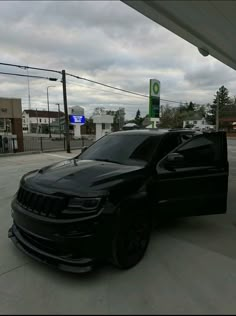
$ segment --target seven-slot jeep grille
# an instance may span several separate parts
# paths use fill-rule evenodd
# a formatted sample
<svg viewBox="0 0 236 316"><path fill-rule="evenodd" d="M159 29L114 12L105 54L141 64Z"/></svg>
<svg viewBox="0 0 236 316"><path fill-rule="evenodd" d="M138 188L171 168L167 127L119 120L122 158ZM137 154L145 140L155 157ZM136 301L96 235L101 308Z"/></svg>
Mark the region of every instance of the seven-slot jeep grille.
<svg viewBox="0 0 236 316"><path fill-rule="evenodd" d="M65 197L63 197L53 195L49 195L42 193L37 192L37 193L27 189L20 187L17 193L17 200L20 205L24 208L33 213L48 217L56 218L56 217L60 216L61 211L66 208L67 202Z"/></svg>

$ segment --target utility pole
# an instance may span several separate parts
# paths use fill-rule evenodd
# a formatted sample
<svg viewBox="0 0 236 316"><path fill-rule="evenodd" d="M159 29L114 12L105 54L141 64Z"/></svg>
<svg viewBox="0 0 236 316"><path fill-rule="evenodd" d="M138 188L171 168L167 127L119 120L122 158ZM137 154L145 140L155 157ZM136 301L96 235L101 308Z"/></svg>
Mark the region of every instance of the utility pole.
<svg viewBox="0 0 236 316"><path fill-rule="evenodd" d="M61 133L60 120L60 104L59 103L57 104L58 108L58 124L59 128L60 140L61 138Z"/></svg>
<svg viewBox="0 0 236 316"><path fill-rule="evenodd" d="M69 126L68 111L67 104L67 100L66 83L66 74L65 70L62 70L62 76L63 94L64 105L65 121L65 131L66 145L67 153L70 153L70 143Z"/></svg>
<svg viewBox="0 0 236 316"><path fill-rule="evenodd" d="M28 99L29 109L31 109L31 104L30 89L29 79L30 75L29 77L28 67L27 69L27 75L28 89Z"/></svg>
<svg viewBox="0 0 236 316"><path fill-rule="evenodd" d="M217 96L216 111L216 132L220 131L219 130L219 93L217 90Z"/></svg>
<svg viewBox="0 0 236 316"><path fill-rule="evenodd" d="M47 89L47 98L48 112L48 124L49 134L49 138L51 138L51 131L50 118L49 103L49 96L48 89L51 87L56 87L54 86L48 86Z"/></svg>
<svg viewBox="0 0 236 316"><path fill-rule="evenodd" d="M37 107L36 110L37 122L36 133L38 133L38 126L39 128L38 120L38 116Z"/></svg>

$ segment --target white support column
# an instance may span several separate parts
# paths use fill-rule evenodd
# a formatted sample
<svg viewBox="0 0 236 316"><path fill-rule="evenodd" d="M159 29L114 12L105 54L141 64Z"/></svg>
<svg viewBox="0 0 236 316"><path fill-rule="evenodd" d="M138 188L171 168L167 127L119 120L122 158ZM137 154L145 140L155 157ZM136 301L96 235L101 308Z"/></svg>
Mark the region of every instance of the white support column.
<svg viewBox="0 0 236 316"><path fill-rule="evenodd" d="M158 118L150 118L150 120L152 123L152 128L158 128L158 124L160 121L160 119Z"/></svg>
<svg viewBox="0 0 236 316"><path fill-rule="evenodd" d="M97 116L93 116L93 121L96 125L96 140L97 140L103 136L104 136L107 131L107 133L111 132L111 125L113 122L113 116L109 115L95 115ZM109 129L103 130L102 129L102 124L106 124L104 125Z"/></svg>
<svg viewBox="0 0 236 316"><path fill-rule="evenodd" d="M102 133L102 124L100 123L96 123L96 140L97 140L103 136Z"/></svg>
<svg viewBox="0 0 236 316"><path fill-rule="evenodd" d="M80 138L81 136L81 125L77 123L77 124L74 125L74 135L76 138Z"/></svg>

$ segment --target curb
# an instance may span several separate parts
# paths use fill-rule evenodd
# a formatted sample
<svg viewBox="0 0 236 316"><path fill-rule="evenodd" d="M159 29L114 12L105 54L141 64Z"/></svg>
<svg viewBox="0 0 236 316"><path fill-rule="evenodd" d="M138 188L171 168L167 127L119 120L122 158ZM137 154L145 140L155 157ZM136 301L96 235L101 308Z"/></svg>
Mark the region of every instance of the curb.
<svg viewBox="0 0 236 316"><path fill-rule="evenodd" d="M56 149L50 149L52 150L36 151L31 151L15 153L9 153L3 154L5 153L0 154L0 160L3 157L7 157L20 156L36 154L41 154L46 153L63 151L64 150ZM70 150L79 150L77 149L81 150L81 146L80 148L74 148ZM67 153L65 150L64 152L67 154Z"/></svg>
<svg viewBox="0 0 236 316"><path fill-rule="evenodd" d="M39 151L33 151L31 152L27 152L11 153L4 153L0 154L0 158L5 157L17 156L26 155L35 154L39 154L43 152Z"/></svg>

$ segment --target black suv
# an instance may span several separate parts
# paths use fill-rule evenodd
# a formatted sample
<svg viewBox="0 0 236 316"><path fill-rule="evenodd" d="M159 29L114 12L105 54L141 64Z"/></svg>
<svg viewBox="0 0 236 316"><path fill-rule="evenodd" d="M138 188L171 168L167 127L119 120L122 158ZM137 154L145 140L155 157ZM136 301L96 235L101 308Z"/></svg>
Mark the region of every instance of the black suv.
<svg viewBox="0 0 236 316"><path fill-rule="evenodd" d="M115 132L101 138L76 157L28 173L22 177L19 188L12 202L13 225L9 230L9 236L18 248L30 256L40 261L70 272L85 272L91 270L97 261L108 259L119 268L125 269L132 267L140 261L148 246L153 220L156 216L183 216L226 213L228 174L227 144L225 132L203 133L186 130L158 130L152 129Z"/></svg>

